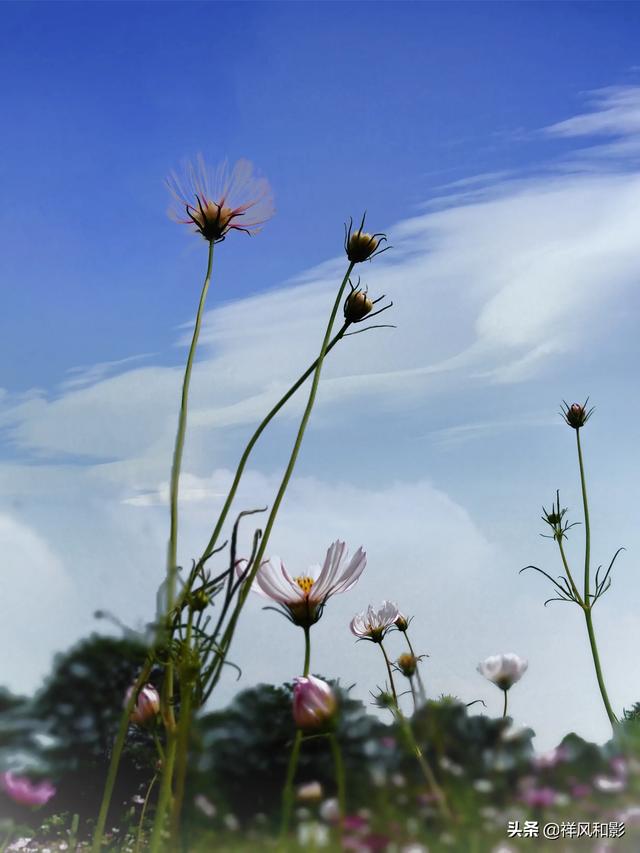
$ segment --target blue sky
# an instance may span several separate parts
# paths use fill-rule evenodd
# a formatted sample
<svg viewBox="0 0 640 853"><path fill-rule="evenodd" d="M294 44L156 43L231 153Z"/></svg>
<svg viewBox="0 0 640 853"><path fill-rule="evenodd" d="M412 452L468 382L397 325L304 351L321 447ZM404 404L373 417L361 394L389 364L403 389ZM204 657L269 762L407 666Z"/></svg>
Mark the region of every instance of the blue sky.
<svg viewBox="0 0 640 853"><path fill-rule="evenodd" d="M292 492L274 532L273 549L293 565L317 562L337 536L367 549L370 563L356 590L332 602L317 630L317 671L358 682L362 697L382 675L345 631L340 655L323 641L372 599L419 602L418 643L431 654L428 676L433 691L496 699L475 672L477 658L505 650L530 658L530 669L511 705L518 720L534 726L547 746L570 728L601 739L608 728L595 691L580 614L541 608L547 591L536 578L516 575L527 562L553 563L555 555L540 537L540 510L560 486L570 507L579 508L572 436L556 416L560 399L590 396L599 407L585 435L593 490L594 537L603 563L620 543L629 547L618 580L596 614L616 708L640 699L630 650L637 642L637 456L635 442L640 189L640 7L625 3L465 3L4 4L0 12L0 74L13 83L0 94L5 128L0 142L2 333L5 355L0 371L0 530L7 572L1 640L6 648L19 630L24 655L11 664L5 679L14 689L33 689L55 651L93 628L93 609L108 606L134 624L148 618L162 570L167 529L166 486L184 347L200 286L206 246L166 217L165 174L199 151L211 162L248 156L274 187L277 215L255 239L236 234L220 247L193 390L193 407L185 466L183 562L198 551L251 426L315 354L334 287L343 272L342 222L366 209L373 228L388 231L394 248L361 272L372 292L389 294L398 328L351 338L331 357ZM237 658L248 683L297 675L299 636L252 603L251 629L238 637ZM257 451L240 505L270 502L300 409L296 402ZM36 584L43 592L26 623L21 607ZM230 679L219 694L224 702L237 687ZM250 654L257 636L265 658Z"/></svg>

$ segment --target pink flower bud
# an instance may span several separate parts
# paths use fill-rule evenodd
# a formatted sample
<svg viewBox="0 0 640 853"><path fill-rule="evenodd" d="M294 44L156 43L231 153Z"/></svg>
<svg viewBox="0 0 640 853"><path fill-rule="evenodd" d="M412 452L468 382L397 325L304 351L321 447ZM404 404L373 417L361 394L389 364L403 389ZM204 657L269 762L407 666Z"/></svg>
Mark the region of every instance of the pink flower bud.
<svg viewBox="0 0 640 853"><path fill-rule="evenodd" d="M143 725L156 717L160 710L160 696L154 686L150 684L146 684L140 690L135 704L132 709L130 716L130 722L139 725ZM127 691L125 699L125 706L130 699L133 688L131 686Z"/></svg>
<svg viewBox="0 0 640 853"><path fill-rule="evenodd" d="M293 694L293 715L296 726L303 730L316 730L324 728L330 725L335 716L337 708L337 700L331 687L324 681L313 676L294 678L295 684Z"/></svg>

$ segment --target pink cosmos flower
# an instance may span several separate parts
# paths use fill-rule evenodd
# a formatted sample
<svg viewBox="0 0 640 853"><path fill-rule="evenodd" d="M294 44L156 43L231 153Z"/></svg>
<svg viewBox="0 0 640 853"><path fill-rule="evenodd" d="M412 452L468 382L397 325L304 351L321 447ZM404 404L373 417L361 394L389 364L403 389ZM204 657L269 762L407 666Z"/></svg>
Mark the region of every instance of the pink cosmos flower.
<svg viewBox="0 0 640 853"><path fill-rule="evenodd" d="M169 214L178 222L189 224L209 242L221 242L232 229L254 235L273 214L273 198L268 180L254 176L252 164L246 160L239 160L230 171L226 161L213 170L207 166L202 156L198 155L195 165L190 163L185 164L183 178L172 172L166 182L175 204Z"/></svg>
<svg viewBox="0 0 640 853"><path fill-rule="evenodd" d="M350 624L350 629L353 634L360 639L366 639L375 642L381 642L388 630L393 626L398 617L399 612L396 604L385 600L377 609L370 604L366 611L355 615Z"/></svg>
<svg viewBox="0 0 640 853"><path fill-rule="evenodd" d="M492 656L487 658L477 666L477 671L490 681L497 685L501 690L508 690L519 680L528 668L528 661L512 653Z"/></svg>
<svg viewBox="0 0 640 853"><path fill-rule="evenodd" d="M10 798L21 805L34 806L41 806L48 802L56 793L56 789L50 781L44 780L39 783L33 783L27 778L14 775L10 770L0 775L0 786Z"/></svg>
<svg viewBox="0 0 640 853"><path fill-rule="evenodd" d="M160 697L155 687L151 684L146 684L140 690L135 704L130 715L130 722L138 725L142 725L154 719L160 710ZM133 687L129 687L126 693L124 704L126 705L130 699Z"/></svg>
<svg viewBox="0 0 640 853"><path fill-rule="evenodd" d="M322 680L313 676L294 678L295 684L293 694L293 715L296 726L305 731L317 730L328 726L334 719L337 708L337 701L334 693L329 684Z"/></svg>
<svg viewBox="0 0 640 853"><path fill-rule="evenodd" d="M293 623L302 627L309 627L319 620L327 601L331 596L348 591L355 585L366 565L366 552L360 547L349 562L346 544L337 540L328 548L323 566L313 565L303 575L291 576L282 561L274 557L262 563L253 583L251 590L278 604L286 615ZM239 561L235 566L240 577L246 569L246 561Z"/></svg>
<svg viewBox="0 0 640 853"><path fill-rule="evenodd" d="M548 787L543 787L539 788L531 787L525 790L522 795L522 799L525 804L532 808L543 808L552 806L556 803L557 793L554 789Z"/></svg>

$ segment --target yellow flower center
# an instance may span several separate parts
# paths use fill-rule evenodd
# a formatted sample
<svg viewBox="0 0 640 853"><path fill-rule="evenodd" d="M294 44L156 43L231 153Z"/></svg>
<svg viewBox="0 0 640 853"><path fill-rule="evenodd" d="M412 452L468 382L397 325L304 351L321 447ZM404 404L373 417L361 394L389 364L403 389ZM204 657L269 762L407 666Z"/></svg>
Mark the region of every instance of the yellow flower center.
<svg viewBox="0 0 640 853"><path fill-rule="evenodd" d="M314 583L314 581L311 577L307 576L300 576L293 578L305 595L308 595Z"/></svg>

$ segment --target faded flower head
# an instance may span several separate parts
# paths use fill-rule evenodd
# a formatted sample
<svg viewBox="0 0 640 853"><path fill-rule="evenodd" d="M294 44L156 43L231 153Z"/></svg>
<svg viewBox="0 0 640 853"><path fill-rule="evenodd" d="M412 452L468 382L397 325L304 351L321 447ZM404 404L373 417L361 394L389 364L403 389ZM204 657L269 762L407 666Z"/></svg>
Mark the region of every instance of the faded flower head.
<svg viewBox="0 0 640 853"><path fill-rule="evenodd" d="M498 686L501 690L508 690L520 679L528 667L528 661L512 653L492 656L487 658L477 666L477 671L486 678Z"/></svg>
<svg viewBox="0 0 640 853"><path fill-rule="evenodd" d="M587 410L587 406L589 398L582 404L576 402L570 405L563 401L564 408L561 410L561 414L567 424L577 430L584 426L594 411L594 406Z"/></svg>
<svg viewBox="0 0 640 853"><path fill-rule="evenodd" d="M50 781L44 780L38 783L32 783L28 778L19 776L10 771L0 774L0 788L15 802L19 804L33 807L43 805L49 801L56 793L56 789Z"/></svg>
<svg viewBox="0 0 640 853"><path fill-rule="evenodd" d="M389 248L388 246L383 249L379 249L381 242L386 242L387 238L385 234L381 233L375 233L373 234L363 231L366 213L362 217L361 224L357 230L353 231L353 220L350 219L348 227L345 223L345 241L344 246L348 259L353 263L357 263L372 259L377 254L379 254Z"/></svg>
<svg viewBox="0 0 640 853"><path fill-rule="evenodd" d="M293 702L292 710L295 723L297 727L305 731L314 731L328 727L334 721L337 710L337 702L334 692L328 683L311 675L306 677L299 677L294 679Z"/></svg>
<svg viewBox="0 0 640 853"><path fill-rule="evenodd" d="M273 214L273 202L271 189L267 179L254 176L252 164L248 160L239 159L230 171L226 161L213 170L208 167L201 155L197 156L195 164L187 163L184 167L182 176L172 173L165 181L174 200L170 213L175 220L184 224L189 224L209 242L221 242L232 229L254 235Z"/></svg>
<svg viewBox="0 0 640 853"><path fill-rule="evenodd" d="M350 624L350 630L356 637L378 643L381 642L387 632L394 624L399 614L396 604L384 600L378 608L369 605L367 610L353 617Z"/></svg>
<svg viewBox="0 0 640 853"><path fill-rule="evenodd" d="M160 697L155 687L151 684L146 684L140 690L130 715L130 722L138 725L142 725L154 719L160 710ZM125 705L129 702L134 687L129 687L125 696Z"/></svg>
<svg viewBox="0 0 640 853"><path fill-rule="evenodd" d="M333 595L345 592L354 586L366 565L366 552L360 547L349 561L346 543L337 540L328 548L323 566L313 565L305 573L294 576L290 575L282 561L274 557L262 563L253 583L252 590L278 604L284 613L293 623L302 627L309 627L319 620L328 599ZM241 576L246 567L243 561L236 564L236 571Z"/></svg>

